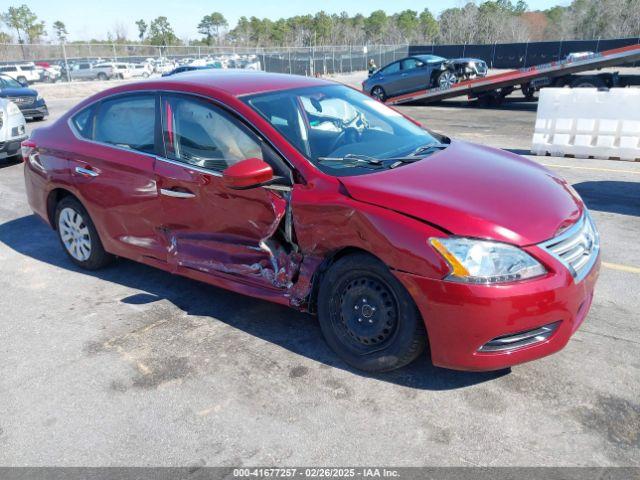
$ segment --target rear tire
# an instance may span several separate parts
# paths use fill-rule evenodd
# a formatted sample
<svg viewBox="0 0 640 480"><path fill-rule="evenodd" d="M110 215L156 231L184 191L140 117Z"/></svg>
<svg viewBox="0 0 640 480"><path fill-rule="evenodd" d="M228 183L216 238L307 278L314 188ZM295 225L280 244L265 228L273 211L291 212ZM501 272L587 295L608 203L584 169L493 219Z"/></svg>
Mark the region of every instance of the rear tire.
<svg viewBox="0 0 640 480"><path fill-rule="evenodd" d="M594 76L587 76L585 77L580 77L575 79L571 84L571 88L596 88L598 89L607 87L605 83L601 78Z"/></svg>
<svg viewBox="0 0 640 480"><path fill-rule="evenodd" d="M413 300L402 284L393 276L385 264L371 255L360 253L343 257L333 264L323 278L318 295L318 313L322 332L328 344L346 363L358 369L370 372L382 372L400 368L412 362L424 351L427 341L425 328L419 312Z"/></svg>
<svg viewBox="0 0 640 480"><path fill-rule="evenodd" d="M387 99L386 94L383 88L379 86L375 86L371 91L371 96L381 102L383 102Z"/></svg>
<svg viewBox="0 0 640 480"><path fill-rule="evenodd" d="M56 205L55 222L58 237L63 248L73 263L85 269L94 270L104 267L113 261L114 256L105 251L94 225L87 211L78 200L70 196L66 196Z"/></svg>
<svg viewBox="0 0 640 480"><path fill-rule="evenodd" d="M521 90L524 96L527 101L531 101L535 100L536 89L532 87L528 84L525 84L521 86Z"/></svg>
<svg viewBox="0 0 640 480"><path fill-rule="evenodd" d="M99 72L97 76L97 79L101 81L103 81L107 80L107 75L105 73L101 72Z"/></svg>

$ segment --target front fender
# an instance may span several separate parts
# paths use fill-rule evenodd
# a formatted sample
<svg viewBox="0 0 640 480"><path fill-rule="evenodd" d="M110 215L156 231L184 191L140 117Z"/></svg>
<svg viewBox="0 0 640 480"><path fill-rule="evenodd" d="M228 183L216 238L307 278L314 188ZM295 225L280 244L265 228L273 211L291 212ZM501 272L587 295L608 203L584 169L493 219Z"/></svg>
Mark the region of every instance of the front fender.
<svg viewBox="0 0 640 480"><path fill-rule="evenodd" d="M449 272L446 263L428 243L428 237L442 235L444 231L422 221L391 210L355 200L339 190L334 191L330 189L321 192L313 187L297 185L292 193L292 205L295 233L298 245L305 258L310 257L321 260L337 251L350 247L366 251L382 260L389 268L430 278L441 278Z"/></svg>

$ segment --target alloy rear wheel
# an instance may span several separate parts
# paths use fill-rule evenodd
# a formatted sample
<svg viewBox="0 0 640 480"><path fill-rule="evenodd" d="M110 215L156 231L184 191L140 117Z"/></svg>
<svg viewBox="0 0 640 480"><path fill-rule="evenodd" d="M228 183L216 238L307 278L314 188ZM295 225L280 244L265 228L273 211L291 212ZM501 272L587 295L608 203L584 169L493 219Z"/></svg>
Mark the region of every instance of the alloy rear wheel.
<svg viewBox="0 0 640 480"><path fill-rule="evenodd" d="M77 265L86 269L93 270L103 267L112 261L114 256L105 251L94 225L88 213L78 200L71 196L66 196L57 204L55 215L55 225L61 245L71 260Z"/></svg>
<svg viewBox="0 0 640 480"><path fill-rule="evenodd" d="M71 257L80 262L86 261L90 258L92 248L90 232L81 214L70 207L64 207L60 212L58 219L58 229L61 240L67 252Z"/></svg>
<svg viewBox="0 0 640 480"><path fill-rule="evenodd" d="M383 88L379 86L377 86L372 89L371 94L372 97L382 102L386 101L386 94Z"/></svg>

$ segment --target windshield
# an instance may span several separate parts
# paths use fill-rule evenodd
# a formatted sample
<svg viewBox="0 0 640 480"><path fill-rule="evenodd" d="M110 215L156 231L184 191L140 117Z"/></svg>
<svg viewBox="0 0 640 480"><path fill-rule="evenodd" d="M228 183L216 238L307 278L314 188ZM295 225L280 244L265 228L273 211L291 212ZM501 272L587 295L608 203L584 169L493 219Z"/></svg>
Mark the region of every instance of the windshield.
<svg viewBox="0 0 640 480"><path fill-rule="evenodd" d="M0 75L0 88L25 88L21 84L12 78L4 75Z"/></svg>
<svg viewBox="0 0 640 480"><path fill-rule="evenodd" d="M332 85L283 91L252 96L247 99L248 104L257 111L297 149L320 169L333 175L350 175L367 173L380 168L397 167L399 161L406 162L418 160L431 153L429 146L444 148L447 138L428 132L385 105L363 94L345 86Z"/></svg>

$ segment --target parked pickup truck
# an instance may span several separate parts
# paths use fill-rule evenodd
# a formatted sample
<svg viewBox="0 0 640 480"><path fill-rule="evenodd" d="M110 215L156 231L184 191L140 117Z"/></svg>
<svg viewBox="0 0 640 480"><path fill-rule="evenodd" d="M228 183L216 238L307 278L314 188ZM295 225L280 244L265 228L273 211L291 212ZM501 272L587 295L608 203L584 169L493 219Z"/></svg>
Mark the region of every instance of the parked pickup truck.
<svg viewBox="0 0 640 480"><path fill-rule="evenodd" d="M97 68L101 69L106 68L112 68L114 72L114 77L120 79L128 79L133 77L133 73L131 68L129 64L121 62L102 62L94 65L94 69Z"/></svg>
<svg viewBox="0 0 640 480"><path fill-rule="evenodd" d="M98 64L94 65L87 62L74 64L71 68L69 74L71 80L106 80L118 77L116 70L111 64Z"/></svg>

